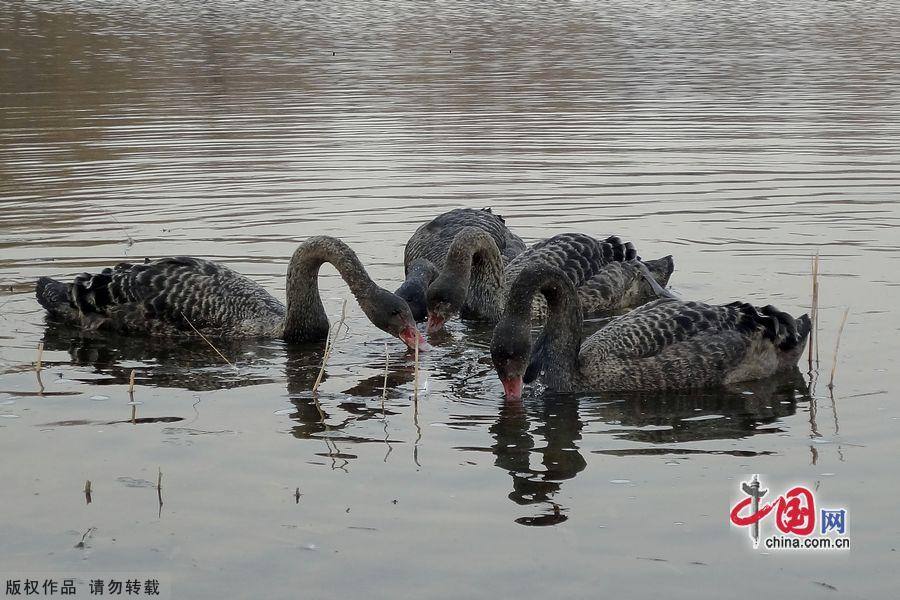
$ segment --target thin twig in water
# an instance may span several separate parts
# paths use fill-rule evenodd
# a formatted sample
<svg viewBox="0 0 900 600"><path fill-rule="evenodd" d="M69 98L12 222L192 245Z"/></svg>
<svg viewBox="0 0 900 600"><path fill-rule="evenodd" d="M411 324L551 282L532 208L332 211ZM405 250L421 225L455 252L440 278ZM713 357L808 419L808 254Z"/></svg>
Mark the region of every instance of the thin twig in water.
<svg viewBox="0 0 900 600"><path fill-rule="evenodd" d="M39 342L37 350L38 350L37 359L35 365L35 371L37 380L39 387L39 394L43 395L45 389L41 379L42 363L42 356L44 348L44 342Z"/></svg>
<svg viewBox="0 0 900 600"><path fill-rule="evenodd" d="M225 362L235 370L238 368L232 363L210 342L191 322L182 311L181 314L190 327L217 353Z"/></svg>
<svg viewBox="0 0 900 600"><path fill-rule="evenodd" d="M340 320L333 326L329 330L326 340L322 363L317 377L312 389L313 393L317 392L318 388L322 381L327 362L331 355L341 328L345 327L347 300L344 298Z"/></svg>
<svg viewBox="0 0 900 600"><path fill-rule="evenodd" d="M418 336L417 334L414 349L414 402L417 403L418 401L419 377L419 345Z"/></svg>
<svg viewBox="0 0 900 600"><path fill-rule="evenodd" d="M92 488L90 480L86 480L84 491L85 496L86 500L86 504L90 504L92 500Z"/></svg>
<svg viewBox="0 0 900 600"><path fill-rule="evenodd" d="M383 415L385 414L385 403L387 391L388 374L389 366L389 354L388 345L386 341L385 346L385 360L386 358L385 366L383 386L383 391L381 399L381 404Z"/></svg>
<svg viewBox="0 0 900 600"><path fill-rule="evenodd" d="M808 352L808 361L810 374L813 369L813 346L817 345L818 339L817 333L818 315L818 293L819 285L818 281L819 265L819 255L818 251L812 259L812 295L810 311L811 323Z"/></svg>
<svg viewBox="0 0 900 600"><path fill-rule="evenodd" d="M161 518L161 511L163 506L163 502L161 494L161 490L162 490L161 486L162 476L161 467L158 467L158 478L156 487L158 495L158 517Z"/></svg>
<svg viewBox="0 0 900 600"><path fill-rule="evenodd" d="M845 309L838 332L834 350L833 363L828 386L829 390L834 388L834 379L837 363L839 346L842 334L847 318L849 311L849 307Z"/></svg>
<svg viewBox="0 0 900 600"><path fill-rule="evenodd" d="M86 540L96 529L96 527L90 527L83 535L80 542L75 545L75 548L86 548Z"/></svg>

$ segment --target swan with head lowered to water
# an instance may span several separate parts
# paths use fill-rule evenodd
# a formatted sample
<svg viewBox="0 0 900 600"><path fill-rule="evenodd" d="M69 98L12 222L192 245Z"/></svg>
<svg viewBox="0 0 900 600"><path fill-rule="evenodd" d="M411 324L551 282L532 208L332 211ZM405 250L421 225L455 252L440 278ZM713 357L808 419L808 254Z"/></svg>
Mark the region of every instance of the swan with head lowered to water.
<svg viewBox="0 0 900 600"><path fill-rule="evenodd" d="M309 238L298 247L287 266L286 305L275 298L257 283L216 262L185 256L164 258L139 264L122 263L96 274L82 273L67 284L44 276L37 281L36 298L51 316L83 328L162 336L192 336L195 330L206 336L236 338L281 338L289 342L317 342L327 339L329 324L318 290L318 275L321 265L327 262L335 266L370 321L380 329L399 338L411 348L427 349L406 302L373 282L355 253L344 242L332 237L319 236Z"/></svg>
<svg viewBox="0 0 900 600"><path fill-rule="evenodd" d="M560 392L669 390L708 387L764 378L779 372L795 368L810 332L810 318L806 315L796 318L771 306L760 308L741 302L720 305L666 298L655 300L617 318L585 340L582 335L582 311L575 288L563 271L551 265L530 265L519 273L511 287L502 317L495 327L491 344L492 360L508 399L521 398L523 384L538 379L550 390ZM535 344L531 339L531 303L536 294L542 294L548 303L548 318Z"/></svg>

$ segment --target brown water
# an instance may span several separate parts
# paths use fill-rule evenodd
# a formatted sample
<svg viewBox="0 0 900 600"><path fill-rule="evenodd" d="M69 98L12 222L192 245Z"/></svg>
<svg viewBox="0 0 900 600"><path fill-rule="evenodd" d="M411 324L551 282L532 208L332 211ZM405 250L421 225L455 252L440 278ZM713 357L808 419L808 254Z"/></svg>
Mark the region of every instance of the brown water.
<svg viewBox="0 0 900 600"><path fill-rule="evenodd" d="M898 322L896 318L900 176L900 5L895 2L563 2L547 3L45 2L12 0L0 9L0 575L159 576L177 598L286 598L637 597L718 598L740 588L746 596L886 598L896 594L898 559ZM630 238L645 257L675 255L674 288L685 297L720 302L742 299L800 314L809 308L811 254L822 253L820 379L808 394L806 375L689 397L527 396L522 411L505 405L486 350L491 330L457 323L423 361L419 402L414 404L412 358L349 305L350 333L339 341L317 404L310 391L322 354L276 342L226 344L234 371L204 345L92 336L47 324L32 292L38 275L66 277L126 260L186 253L221 260L283 297L286 261L300 240L314 234L338 235L355 248L375 279L392 288L400 281L403 243L419 224L454 206L492 206L529 242L566 229ZM741 480L760 472L774 496L795 482L815 487L821 504L846 506L853 547L849 552L761 552L727 522ZM333 316L349 293L329 266L321 287ZM849 305L833 397L826 388L839 321ZM386 402L381 402L385 340L391 353ZM43 341L42 396L31 366ZM126 387L132 368L138 376L132 405ZM162 507L155 488L158 467L163 473ZM88 478L94 491L89 505L81 491Z"/></svg>

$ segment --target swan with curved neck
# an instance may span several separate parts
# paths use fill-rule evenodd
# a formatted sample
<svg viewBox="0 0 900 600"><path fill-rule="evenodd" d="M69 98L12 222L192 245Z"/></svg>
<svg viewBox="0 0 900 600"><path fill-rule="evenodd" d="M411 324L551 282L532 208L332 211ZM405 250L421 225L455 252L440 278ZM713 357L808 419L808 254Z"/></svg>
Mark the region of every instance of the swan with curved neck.
<svg viewBox="0 0 900 600"><path fill-rule="evenodd" d="M586 314L612 311L641 304L657 296L645 278L647 267L661 286L666 285L674 267L671 257L641 263L632 244L614 236L601 240L579 233L560 234L537 243L504 265L497 247L491 238L475 228L465 228L456 235L449 249L443 269L427 290L428 332L432 333L440 329L447 320L457 315L463 318L495 323L500 319L512 281L526 266L547 265L558 267L576 287ZM541 297L536 297L534 307L534 318L542 318L546 313L546 305Z"/></svg>
<svg viewBox="0 0 900 600"><path fill-rule="evenodd" d="M304 241L293 254L287 269L286 304L282 304L258 284L218 263L191 257L170 257L140 264L123 263L94 275L82 273L69 285L43 276L37 283L36 297L51 315L85 328L170 336L191 335L195 329L208 336L240 338L282 338L290 342L317 342L327 338L329 325L318 287L318 270L326 262L334 265L371 322L384 331L399 338L411 348L418 342L419 350L428 349L404 300L374 283L354 252L343 241L327 236L316 236Z"/></svg>
<svg viewBox="0 0 900 600"><path fill-rule="evenodd" d="M426 299L426 291L444 267L450 247L457 235L466 228L473 228L481 231L492 239L498 250L500 261L504 264L525 250L525 243L507 227L502 216L493 213L491 208L478 209L460 208L443 213L417 229L406 244L404 254L404 263L406 279L396 293L408 302L417 321L423 321L427 318Z"/></svg>
<svg viewBox="0 0 900 600"><path fill-rule="evenodd" d="M521 398L523 384L539 377L548 389L564 392L585 390L608 391L671 390L714 386L762 378L793 368L803 351L810 328L808 315L795 318L769 305L760 309L745 303L714 305L668 298L653 301L618 318L586 339L582 340L582 313L575 288L560 269L547 265L531 265L521 271L513 284L501 319L495 328L491 344L492 360L509 400ZM531 306L534 296L542 293L548 302L548 318L536 343L532 344L530 326Z"/></svg>

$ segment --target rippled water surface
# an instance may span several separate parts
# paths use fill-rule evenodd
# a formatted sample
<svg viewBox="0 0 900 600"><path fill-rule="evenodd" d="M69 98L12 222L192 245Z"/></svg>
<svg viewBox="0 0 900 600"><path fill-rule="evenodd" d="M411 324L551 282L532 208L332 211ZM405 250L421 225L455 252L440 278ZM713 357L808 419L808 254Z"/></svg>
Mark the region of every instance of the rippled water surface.
<svg viewBox="0 0 900 600"><path fill-rule="evenodd" d="M3 578L36 574L160 576L182 598L266 597L640 597L719 598L738 587L747 596L886 598L896 593L898 457L898 208L900 184L900 4L894 2L458 2L11 2L0 5L0 555ZM320 232L341 237L356 250L374 278L392 289L401 279L403 245L418 224L457 206L494 207L527 242L570 230L631 238L645 257L675 255L673 286L683 296L717 303L741 299L801 314L810 307L810 256L822 254L820 364L811 393L807 372L730 390L683 396L527 396L521 408L505 405L486 350L491 329L457 322L423 361L416 403L412 357L367 321L333 268L324 267L321 288L332 316L349 297L348 334L339 340L317 399L311 393L322 349L271 342L222 344L233 370L202 342L168 343L81 333L47 322L32 293L39 275L66 277L123 261L185 253L224 261L283 297L287 260L300 241ZM729 527L728 511L750 473L760 473L775 495L795 482L815 487L820 501L848 508L850 552L753 552L746 532ZM833 395L826 389L838 326L848 306ZM43 341L39 382L32 366ZM82 493L85 480L93 482L90 505ZM385 341L390 356L384 400Z"/></svg>

